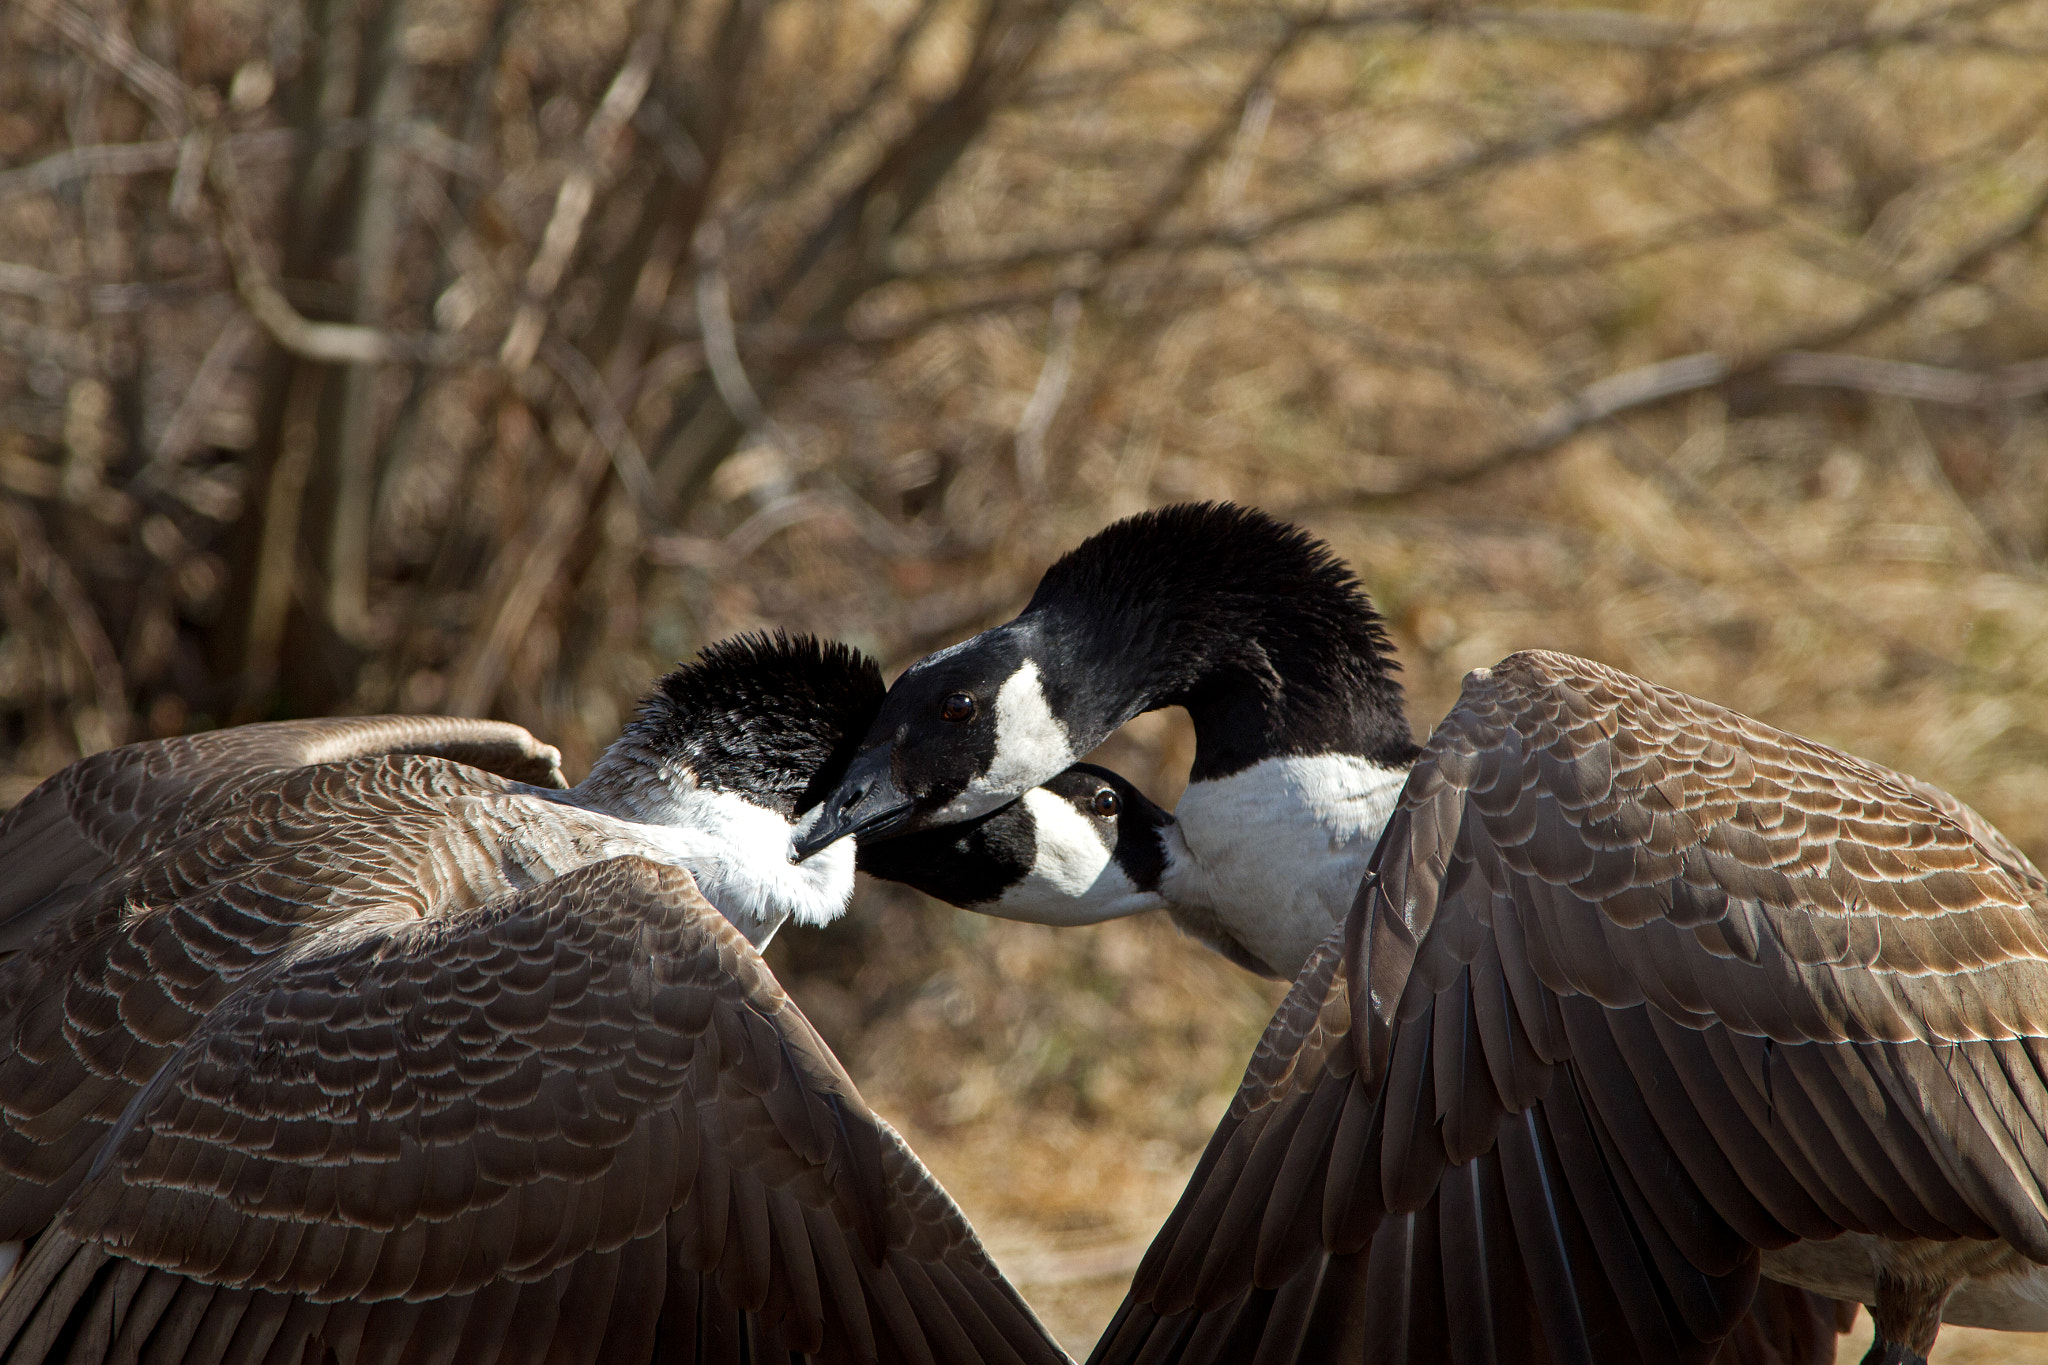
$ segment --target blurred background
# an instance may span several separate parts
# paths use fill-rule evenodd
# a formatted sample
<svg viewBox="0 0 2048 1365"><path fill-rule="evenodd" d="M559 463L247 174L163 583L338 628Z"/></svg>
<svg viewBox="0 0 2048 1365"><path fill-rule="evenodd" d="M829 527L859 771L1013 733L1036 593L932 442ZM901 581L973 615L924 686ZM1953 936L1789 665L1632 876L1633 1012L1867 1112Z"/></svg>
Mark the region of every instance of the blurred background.
<svg viewBox="0 0 2048 1365"><path fill-rule="evenodd" d="M1222 0L9 0L0 23L0 798L105 745L261 718L397 710L508 717L560 746L577 777L655 673L723 634L767 624L830 634L902 664L1013 612L1052 556L1115 516L1168 500L1230 496L1305 522L1350 557L1391 622L1421 733L1451 704L1462 672L1529 645L1596 657L1942 783L2048 862L2048 577L2048 4L2040 0L1703 0L1624 7ZM1278 995L1149 918L1073 932L991 922L870 885L838 927L782 935L770 958L867 1092L962 1200L1003 1263L1072 1347L1092 1341L1189 1171ZM1191 747L1182 716L1134 721L1102 754L1164 802L1177 798ZM2031 1339L1949 1332L1936 1361L2048 1360Z"/></svg>

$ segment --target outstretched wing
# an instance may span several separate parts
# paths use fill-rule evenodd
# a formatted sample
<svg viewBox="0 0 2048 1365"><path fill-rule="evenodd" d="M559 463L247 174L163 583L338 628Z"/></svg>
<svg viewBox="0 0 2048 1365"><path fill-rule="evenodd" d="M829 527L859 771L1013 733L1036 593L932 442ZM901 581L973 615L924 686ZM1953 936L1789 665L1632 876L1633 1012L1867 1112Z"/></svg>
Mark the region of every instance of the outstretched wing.
<svg viewBox="0 0 2048 1365"><path fill-rule="evenodd" d="M0 961L28 944L45 925L65 914L111 875L208 820L253 782L288 769L380 755L415 754L445 758L532 785L564 787L558 752L515 724L461 718L388 716L271 722L124 746L81 759L45 781L0 819L0 864L8 873L0 888Z"/></svg>
<svg viewBox="0 0 2048 1365"><path fill-rule="evenodd" d="M235 783L233 800L215 799L211 813L173 809L134 830L139 847L84 890L78 902L0 966L0 1242L40 1233L95 1161L100 1142L134 1097L222 1000L279 965L332 925L360 919L372 925L413 921L463 909L605 854L579 837L575 819L519 820L521 798L505 778L432 757L379 755L252 775ZM163 830L174 821L188 827L173 840Z"/></svg>
<svg viewBox="0 0 2048 1365"><path fill-rule="evenodd" d="M1054 1362L1066 1359L988 1260L956 1206L857 1090L752 949L677 868L617 857L455 914L393 928L344 925L220 1006L130 1107L94 1170L26 1260L0 1308L0 1361L115 1359L176 1362L424 1359L474 1362L776 1359Z"/></svg>
<svg viewBox="0 0 2048 1365"><path fill-rule="evenodd" d="M2000 1237L2046 1261L2048 946L2038 874L2002 840L1987 848L1973 812L1883 769L1601 666L1550 654L1522 654L1473 676L1407 785L1338 949L1326 944L1270 1029L1265 1050L1290 1061L1254 1067L1097 1359L1228 1360L1249 1341L1286 1359L1492 1360L1703 1361L1750 1303L1760 1249L1851 1230L1898 1238Z"/></svg>

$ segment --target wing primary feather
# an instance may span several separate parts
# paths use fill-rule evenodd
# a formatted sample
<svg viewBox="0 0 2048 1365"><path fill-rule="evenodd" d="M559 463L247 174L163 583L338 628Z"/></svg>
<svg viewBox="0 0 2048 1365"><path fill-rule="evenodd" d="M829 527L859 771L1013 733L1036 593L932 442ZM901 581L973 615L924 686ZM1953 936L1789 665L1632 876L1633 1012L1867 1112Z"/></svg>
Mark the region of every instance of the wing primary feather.
<svg viewBox="0 0 2048 1365"><path fill-rule="evenodd" d="M1309 1096L1296 1094L1288 1096L1261 1115L1267 1120L1259 1129L1241 1169L1235 1175L1229 1196L1207 1240L1195 1285L1195 1304L1205 1310L1236 1296L1250 1280L1261 1222L1295 1136L1309 1108ZM1242 1131L1254 1132L1249 1122Z"/></svg>
<svg viewBox="0 0 2048 1365"><path fill-rule="evenodd" d="M1499 1211L1490 1205L1485 1187L1486 1168L1496 1159L1488 1152L1463 1165L1446 1170L1433 1212L1443 1225L1439 1237L1443 1298L1457 1307L1448 1321L1449 1359L1461 1365L1494 1365L1500 1358L1496 1314L1495 1267L1501 1252L1495 1241L1510 1233L1493 1220Z"/></svg>
<svg viewBox="0 0 2048 1365"><path fill-rule="evenodd" d="M1688 1257L1644 1194L1628 1159L1622 1154L1597 1107L1586 1112L1587 1123L1602 1152L1604 1164L1629 1213L1638 1244L1651 1258L1661 1293L1675 1306L1685 1331L1700 1341L1717 1341L1726 1335L1752 1296L1759 1258L1756 1249L1743 1244L1734 1260L1711 1272ZM1714 1219L1712 1210L1698 1210L1699 1217Z"/></svg>
<svg viewBox="0 0 2048 1365"><path fill-rule="evenodd" d="M1302 1335L1296 1358L1303 1363L1360 1360L1365 1354L1366 1333L1373 1327L1366 1310L1368 1268L1364 1255L1330 1255L1322 1269L1318 1295Z"/></svg>
<svg viewBox="0 0 2048 1365"><path fill-rule="evenodd" d="M777 1262L781 1269L778 1280L790 1302L793 1317L788 1330L793 1342L805 1353L814 1354L821 1349L824 1320L823 1298L816 1259L812 1251L810 1234L797 1201L787 1190L767 1190L766 1211L773 1236Z"/></svg>
<svg viewBox="0 0 2048 1365"><path fill-rule="evenodd" d="M849 1240L846 1229L834 1222L828 1212L805 1206L800 1210L807 1226L820 1278L820 1292L833 1313L829 1328L835 1338L850 1346L858 1359L875 1360L877 1353L875 1329L870 1319L857 1258L865 1256L857 1243Z"/></svg>
<svg viewBox="0 0 2048 1365"><path fill-rule="evenodd" d="M1381 1156L1382 1199L1390 1213L1407 1213L1421 1206L1435 1187L1445 1161L1436 1125L1437 1111L1432 1056L1433 1013L1427 1012L1395 1025L1383 1093L1384 1132Z"/></svg>
<svg viewBox="0 0 2048 1365"><path fill-rule="evenodd" d="M1384 1091L1369 1086L1361 1072L1353 1072L1325 1171L1326 1182L1322 1215L1323 1244L1341 1256L1359 1252L1368 1245L1386 1211L1380 1167L1385 1119Z"/></svg>
<svg viewBox="0 0 2048 1365"><path fill-rule="evenodd" d="M1268 1331L1276 1290L1252 1289L1219 1309L1202 1315L1201 1320L1183 1352L1176 1354L1163 1351L1147 1353L1143 1365L1162 1365L1170 1360L1175 1365L1237 1365L1247 1358Z"/></svg>
<svg viewBox="0 0 2048 1365"><path fill-rule="evenodd" d="M259 1365L267 1356L271 1345L284 1325L290 1301L282 1296L259 1292L252 1294L231 1339L218 1357L219 1365Z"/></svg>
<svg viewBox="0 0 2048 1365"><path fill-rule="evenodd" d="M1559 1193L1567 1195L1569 1208L1563 1223L1567 1232L1580 1232L1589 1243L1602 1274L1578 1277L1580 1288L1601 1301L1613 1300L1644 1361L1677 1360L1680 1345L1668 1316L1668 1303L1645 1255L1643 1228L1635 1227L1591 1128L1590 1105L1576 1083L1580 1071L1576 1063L1539 1111L1561 1179ZM1576 1265L1590 1272L1593 1262L1575 1258Z"/></svg>
<svg viewBox="0 0 2048 1365"><path fill-rule="evenodd" d="M932 1344L928 1342L900 1279L899 1267L911 1263L903 1253L892 1251L882 1266L867 1273L864 1277L879 1342L884 1328L890 1339L878 1354L883 1359L901 1359L915 1365L938 1365Z"/></svg>
<svg viewBox="0 0 2048 1365"><path fill-rule="evenodd" d="M412 1345L425 1305L397 1300L380 1300L369 1305L354 1359L354 1365L397 1365Z"/></svg>
<svg viewBox="0 0 2048 1365"><path fill-rule="evenodd" d="M1596 1113L1615 1138L1614 1155L1629 1167L1635 1186L1653 1212L1652 1222L1674 1240L1685 1259L1709 1274L1726 1274L1747 1254L1748 1244L1730 1228L1731 1210L1747 1230L1766 1234L1776 1229L1719 1149L1706 1139L1708 1129L1685 1103L1684 1089L1670 1081L1670 1062L1646 1016L1649 1006L1609 1009L1578 995L1561 1002L1575 1057L1572 1071L1584 1108ZM1571 1110L1560 1095L1560 1110L1552 1112L1552 1131L1562 1139L1557 1113Z"/></svg>
<svg viewBox="0 0 2048 1365"><path fill-rule="evenodd" d="M315 1338L321 1334L330 1312L329 1306L294 1297L291 1302L284 1321L264 1359L264 1365L305 1365L309 1359L325 1365ZM108 1365L138 1365L137 1359L117 1354ZM445 1365L458 1358L452 1353L436 1365ZM490 1356L470 1356L471 1360L489 1360Z"/></svg>
<svg viewBox="0 0 2048 1365"><path fill-rule="evenodd" d="M1298 1361L1319 1359L1301 1354L1320 1294L1329 1259L1325 1254L1305 1265L1284 1283L1276 1287L1267 1329L1259 1341L1249 1365L1294 1365Z"/></svg>
<svg viewBox="0 0 2048 1365"><path fill-rule="evenodd" d="M1323 1074L1304 1106L1304 1114L1275 1177L1259 1228L1253 1267L1253 1282L1263 1288L1275 1287L1297 1274L1309 1256L1321 1250L1320 1237L1325 1190L1333 1143L1351 1087L1349 1079Z"/></svg>
<svg viewBox="0 0 2048 1365"><path fill-rule="evenodd" d="M1418 1266L1414 1262L1416 1224L1420 1213L1390 1214L1381 1221L1367 1252L1366 1284L1363 1291L1365 1316L1373 1325L1361 1365L1408 1365L1410 1358L1410 1332Z"/></svg>
<svg viewBox="0 0 2048 1365"><path fill-rule="evenodd" d="M1581 1298L1572 1269L1574 1248L1566 1235L1559 1206L1560 1179L1543 1134L1539 1131L1537 1110L1532 1107L1502 1126L1498 1148L1514 1233L1539 1311L1539 1320L1550 1359L1557 1365L1594 1365L1595 1357L1581 1310Z"/></svg>
<svg viewBox="0 0 2048 1365"><path fill-rule="evenodd" d="M1441 1117L1441 1140L1446 1159L1452 1164L1466 1162L1492 1146L1496 1127L1505 1113L1489 1066L1474 998L1476 978L1469 963L1435 999L1433 1079Z"/></svg>
<svg viewBox="0 0 2048 1365"><path fill-rule="evenodd" d="M617 1252L586 1253L565 1267L566 1277L558 1295L553 1340L547 1358L551 1365L590 1365L602 1358L596 1353L603 1342L617 1292L621 1258Z"/></svg>

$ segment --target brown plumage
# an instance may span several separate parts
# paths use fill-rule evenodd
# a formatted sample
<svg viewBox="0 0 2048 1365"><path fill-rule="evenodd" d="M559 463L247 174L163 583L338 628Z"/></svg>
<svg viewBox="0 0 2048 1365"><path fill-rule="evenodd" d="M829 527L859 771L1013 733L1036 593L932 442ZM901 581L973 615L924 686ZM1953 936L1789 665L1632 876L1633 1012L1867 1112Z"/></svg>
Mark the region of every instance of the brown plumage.
<svg viewBox="0 0 2048 1365"><path fill-rule="evenodd" d="M1924 1356L1939 1318L2022 1329L2048 1329L2048 922L2048 881L1977 814L1927 785L1592 662L1529 652L1474 674L1414 769L1344 929L1316 952L1277 1013L1230 1109L1094 1357L1097 1361L1296 1360L1668 1362L1755 1348L1820 1354L1832 1307L1773 1288L1727 1346L1763 1273L1816 1291L1873 1302L1881 1335Z"/></svg>
<svg viewBox="0 0 2048 1365"><path fill-rule="evenodd" d="M745 939L699 894L688 872L638 851L610 819L548 797L562 783L553 751L511 725L396 719L267 725L109 752L57 775L0 822L0 865L21 871L0 894L0 1135L0 1241L34 1239L0 1301L0 1362L190 1362L902 1360L1055 1362L1066 1359L986 1257L957 1207L856 1088Z"/></svg>

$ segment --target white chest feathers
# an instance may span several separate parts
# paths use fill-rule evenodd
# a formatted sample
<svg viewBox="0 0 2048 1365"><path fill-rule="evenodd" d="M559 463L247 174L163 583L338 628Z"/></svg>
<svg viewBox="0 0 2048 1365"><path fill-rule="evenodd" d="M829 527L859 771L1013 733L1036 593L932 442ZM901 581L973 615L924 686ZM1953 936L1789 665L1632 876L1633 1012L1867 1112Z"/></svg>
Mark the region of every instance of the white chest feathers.
<svg viewBox="0 0 2048 1365"><path fill-rule="evenodd" d="M1348 754L1272 757L1225 778L1190 783L1174 813L1187 855L1170 859L1160 887L1169 900L1210 911L1230 936L1288 980L1347 911L1409 773Z"/></svg>
<svg viewBox="0 0 2048 1365"><path fill-rule="evenodd" d="M793 824L774 811L734 793L687 787L669 792L656 819L632 819L588 806L579 807L600 821L604 834L604 856L634 854L683 867L691 873L704 897L758 948L764 948L782 923L791 918L810 927L827 923L844 912L854 886L854 846L851 840L840 841L799 864L792 861L792 838L817 811Z"/></svg>

